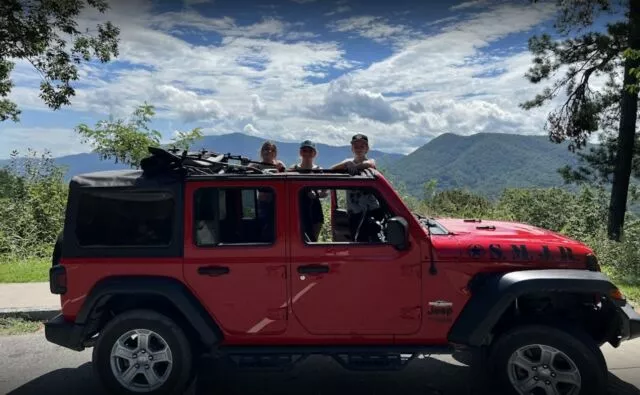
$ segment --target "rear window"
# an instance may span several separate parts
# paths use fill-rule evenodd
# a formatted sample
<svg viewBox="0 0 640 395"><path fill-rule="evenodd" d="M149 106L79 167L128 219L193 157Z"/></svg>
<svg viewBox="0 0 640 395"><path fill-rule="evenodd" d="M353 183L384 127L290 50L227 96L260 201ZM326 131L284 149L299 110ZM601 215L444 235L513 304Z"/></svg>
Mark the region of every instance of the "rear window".
<svg viewBox="0 0 640 395"><path fill-rule="evenodd" d="M110 191L104 192L93 191L83 193L80 198L77 216L76 237L80 246L84 247L119 246L166 246L171 243L173 226L175 201L171 193L167 192L135 191Z"/></svg>

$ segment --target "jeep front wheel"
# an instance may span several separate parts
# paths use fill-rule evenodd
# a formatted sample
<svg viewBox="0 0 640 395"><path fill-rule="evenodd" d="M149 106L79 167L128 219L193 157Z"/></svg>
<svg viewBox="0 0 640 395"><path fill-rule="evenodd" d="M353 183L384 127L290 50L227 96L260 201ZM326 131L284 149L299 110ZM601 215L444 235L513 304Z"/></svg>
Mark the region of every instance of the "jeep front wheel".
<svg viewBox="0 0 640 395"><path fill-rule="evenodd" d="M94 370L104 385L111 393L126 394L169 394L182 393L193 377L191 347L182 329L173 321L164 315L148 310L137 310L126 312L117 316L107 324L101 332L93 352L93 362Z"/></svg>
<svg viewBox="0 0 640 395"><path fill-rule="evenodd" d="M550 326L538 325L530 325L516 328L502 335L491 348L489 364L491 369L491 381L499 387L500 393L524 395L591 395L606 393L607 373L606 363L600 350L594 342L577 328L565 331Z"/></svg>

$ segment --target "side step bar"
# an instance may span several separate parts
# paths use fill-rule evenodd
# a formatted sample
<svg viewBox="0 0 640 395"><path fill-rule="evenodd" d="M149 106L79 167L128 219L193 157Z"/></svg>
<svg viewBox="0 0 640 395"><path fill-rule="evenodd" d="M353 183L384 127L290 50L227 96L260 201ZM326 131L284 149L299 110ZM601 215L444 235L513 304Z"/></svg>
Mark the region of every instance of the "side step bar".
<svg viewBox="0 0 640 395"><path fill-rule="evenodd" d="M323 355L332 357L344 368L348 370L365 371L394 371L403 369L416 357L421 354L435 355L444 354L450 354L454 353L454 348L449 346L438 347L384 346L293 346L271 347L233 346L219 347L217 354L225 357L237 367L242 369L279 370L289 370L311 355Z"/></svg>

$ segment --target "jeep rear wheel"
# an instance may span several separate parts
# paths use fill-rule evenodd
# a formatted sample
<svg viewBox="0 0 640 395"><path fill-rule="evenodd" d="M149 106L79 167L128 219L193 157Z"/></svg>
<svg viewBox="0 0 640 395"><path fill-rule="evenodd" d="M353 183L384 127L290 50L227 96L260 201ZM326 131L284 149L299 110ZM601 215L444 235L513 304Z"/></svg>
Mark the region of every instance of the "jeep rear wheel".
<svg viewBox="0 0 640 395"><path fill-rule="evenodd" d="M136 310L126 312L117 316L104 327L93 350L93 362L94 370L106 388L112 393L127 394L169 394L182 393L193 379L191 347L182 329L171 319L161 314L148 310Z"/></svg>
<svg viewBox="0 0 640 395"><path fill-rule="evenodd" d="M489 356L492 384L498 386L499 393L525 395L591 395L606 393L607 379L608 374L605 360L600 350L592 340L577 328L562 330L549 326L531 325L516 328L502 335L492 347Z"/></svg>

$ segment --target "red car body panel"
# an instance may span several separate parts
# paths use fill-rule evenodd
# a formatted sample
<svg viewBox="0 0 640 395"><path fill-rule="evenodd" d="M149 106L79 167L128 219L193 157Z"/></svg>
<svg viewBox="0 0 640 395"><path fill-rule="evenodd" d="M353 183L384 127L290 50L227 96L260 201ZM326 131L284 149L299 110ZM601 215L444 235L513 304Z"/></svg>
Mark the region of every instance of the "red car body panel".
<svg viewBox="0 0 640 395"><path fill-rule="evenodd" d="M60 262L66 269L67 281L67 292L61 296L62 313L66 320L74 321L89 293L98 282L104 279L115 276L154 276L171 278L183 282L183 260L179 258L62 258Z"/></svg>
<svg viewBox="0 0 640 395"><path fill-rule="evenodd" d="M194 239L193 194L200 187L265 187L265 181L260 179L192 181L186 183L184 213L184 257L167 259L135 258L62 259L61 263L66 268L68 289L61 299L64 318L73 321L93 286L99 281L111 276L162 276L175 279L189 288L220 327L226 345L446 344L449 330L471 296L467 286L472 277L481 272L487 272L550 268L585 268L585 255L592 252L586 246L558 234L523 224L496 221L466 222L461 219L438 219L452 234L443 235L429 234L427 228L409 211L391 185L382 176L365 180L346 179L326 181L284 177L268 178L267 184L276 191L276 240L270 245L231 245L206 248L197 246ZM301 188L308 186L331 188L370 187L375 189L396 215L404 217L409 223L409 249L400 251L389 245L353 245L342 243L309 245L304 242L301 232L297 197ZM229 274L215 277L198 274L198 268L219 264L230 268ZM315 275L299 274L298 267L311 264L329 265L329 272ZM432 266L438 271L434 274L429 271Z"/></svg>

